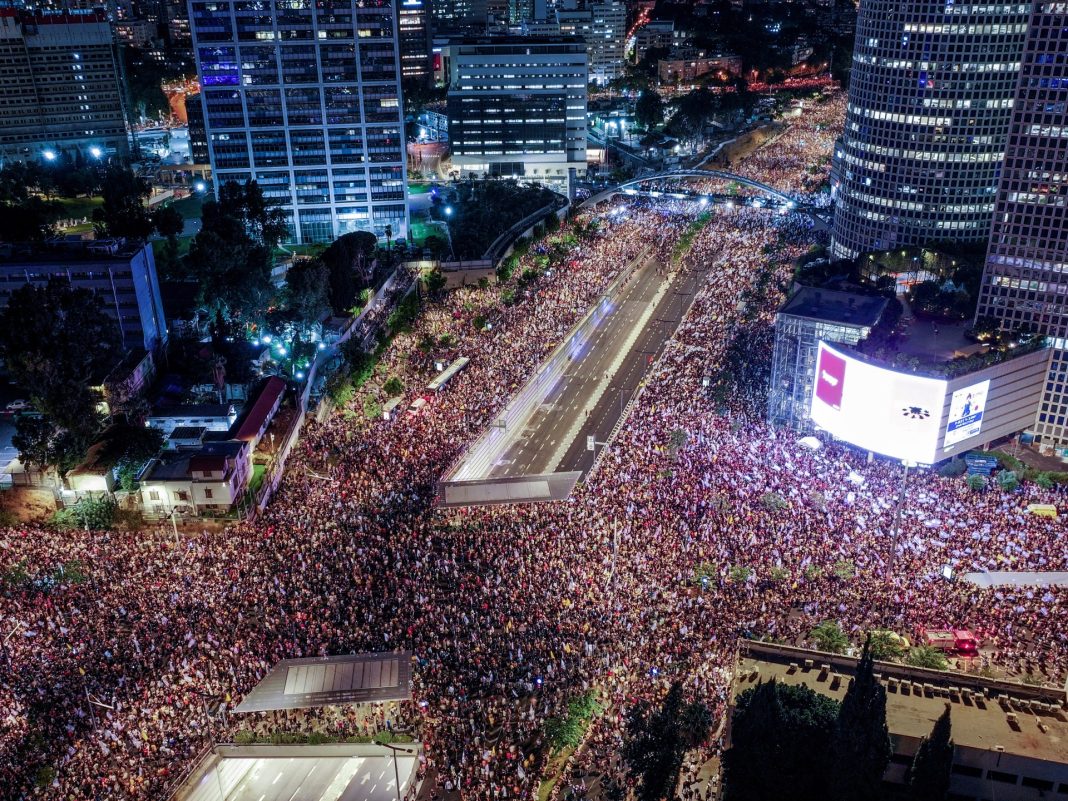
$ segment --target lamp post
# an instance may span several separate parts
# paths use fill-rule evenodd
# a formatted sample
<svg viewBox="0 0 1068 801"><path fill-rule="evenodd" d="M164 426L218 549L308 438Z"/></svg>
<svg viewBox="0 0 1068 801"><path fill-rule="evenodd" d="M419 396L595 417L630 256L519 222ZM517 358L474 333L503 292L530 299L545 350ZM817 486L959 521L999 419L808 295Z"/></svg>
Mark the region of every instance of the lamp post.
<svg viewBox="0 0 1068 801"><path fill-rule="evenodd" d="M388 743L381 743L381 745L389 749L393 754L392 759L395 773L396 789L396 801L402 801L401 792L401 788L399 776L399 769L397 759L397 751L410 756L415 755L406 749L398 747Z"/></svg>
<svg viewBox="0 0 1068 801"><path fill-rule="evenodd" d="M917 467L916 463L908 460L902 460L903 472L894 514L892 546L888 561L888 572L893 570L896 555L900 541L901 529L900 521L901 513L904 502L907 484L908 472L910 467Z"/></svg>

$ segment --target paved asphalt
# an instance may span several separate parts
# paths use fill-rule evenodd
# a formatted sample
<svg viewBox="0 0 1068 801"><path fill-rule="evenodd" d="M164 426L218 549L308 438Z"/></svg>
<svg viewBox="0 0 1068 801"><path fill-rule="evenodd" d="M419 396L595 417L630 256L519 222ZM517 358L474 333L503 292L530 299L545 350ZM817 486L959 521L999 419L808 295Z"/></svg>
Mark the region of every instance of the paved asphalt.
<svg viewBox="0 0 1068 801"><path fill-rule="evenodd" d="M393 763L391 758L332 757L279 758L226 758L220 764L218 777L214 771L208 773L194 790L185 797L184 801L395 801L397 794ZM403 793L407 791L414 768L414 757L400 757L398 767L402 780Z"/></svg>
<svg viewBox="0 0 1068 801"><path fill-rule="evenodd" d="M490 478L497 478L589 469L596 454L587 450L587 435L593 435L598 443L606 440L664 342L668 340L693 301L693 294L703 275L691 273L658 274L658 263L649 260L635 273L614 306L585 344L560 382L549 391L517 440L497 461L490 473Z"/></svg>

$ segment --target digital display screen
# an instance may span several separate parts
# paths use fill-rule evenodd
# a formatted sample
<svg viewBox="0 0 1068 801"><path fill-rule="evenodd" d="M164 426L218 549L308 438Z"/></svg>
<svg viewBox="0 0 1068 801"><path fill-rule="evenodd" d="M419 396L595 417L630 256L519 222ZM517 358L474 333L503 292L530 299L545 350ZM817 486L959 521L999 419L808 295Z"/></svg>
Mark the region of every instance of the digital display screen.
<svg viewBox="0 0 1068 801"><path fill-rule="evenodd" d="M861 448L894 458L925 464L934 463L947 384L944 380L911 375L872 365L838 351L820 341L810 415L813 422L836 437Z"/></svg>

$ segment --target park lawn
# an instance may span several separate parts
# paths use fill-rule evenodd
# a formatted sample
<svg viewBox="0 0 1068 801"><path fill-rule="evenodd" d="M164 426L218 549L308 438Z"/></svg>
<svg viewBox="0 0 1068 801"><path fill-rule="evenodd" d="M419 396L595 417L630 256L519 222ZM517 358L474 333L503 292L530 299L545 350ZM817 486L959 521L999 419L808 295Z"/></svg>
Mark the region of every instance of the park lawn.
<svg viewBox="0 0 1068 801"><path fill-rule="evenodd" d="M433 188L432 184L426 183L411 183L408 190L410 195L426 194L430 192Z"/></svg>
<svg viewBox="0 0 1068 801"><path fill-rule="evenodd" d="M171 204L181 215L185 219L201 219L204 196L197 194L175 201Z"/></svg>
<svg viewBox="0 0 1068 801"><path fill-rule="evenodd" d="M59 213L59 218L68 218L72 219L85 218L91 219L94 210L103 204L103 197L76 197L74 198L59 198L56 201L62 209Z"/></svg>

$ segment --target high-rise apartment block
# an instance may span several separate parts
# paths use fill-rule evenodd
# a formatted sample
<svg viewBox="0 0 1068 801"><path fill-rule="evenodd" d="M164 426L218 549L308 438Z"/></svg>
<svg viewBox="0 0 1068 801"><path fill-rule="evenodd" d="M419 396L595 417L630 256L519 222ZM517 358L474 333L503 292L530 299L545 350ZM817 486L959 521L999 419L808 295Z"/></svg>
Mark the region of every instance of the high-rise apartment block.
<svg viewBox="0 0 1068 801"><path fill-rule="evenodd" d="M399 0L398 21L399 42L402 80L429 86L433 73L431 59L430 0Z"/></svg>
<svg viewBox="0 0 1068 801"><path fill-rule="evenodd" d="M190 0L190 15L210 159L216 186L228 181L257 180L267 198L284 208L294 242L323 242L352 231L369 230L383 237L387 224L396 239L407 237L408 228L404 126L401 100L397 13L390 0L282 0L273 5L235 0Z"/></svg>
<svg viewBox="0 0 1068 801"><path fill-rule="evenodd" d="M9 160L54 160L65 154L90 159L128 152L127 133L119 64L111 28L103 9L36 9L0 7L0 163Z"/></svg>
<svg viewBox="0 0 1068 801"><path fill-rule="evenodd" d="M1020 74L994 215L977 315L997 317L1004 329L1028 327L1046 335L1054 350L1045 394L1033 428L1040 446L1068 455L1068 247L1068 4L1061 2L1034 2Z"/></svg>
<svg viewBox="0 0 1068 801"><path fill-rule="evenodd" d="M844 133L835 149L833 183L836 205L831 250L835 258L854 258L866 252L925 245L944 240L979 243L985 240L989 229L1032 3L980 5L932 0L862 0L859 11Z"/></svg>
<svg viewBox="0 0 1068 801"><path fill-rule="evenodd" d="M593 2L567 0L555 10L560 34L577 36L586 41L590 83L601 85L619 76L623 70L625 54L626 20L626 8L624 4L615 0Z"/></svg>
<svg viewBox="0 0 1068 801"><path fill-rule="evenodd" d="M577 38L561 37L556 38L508 36L460 39L450 45L450 79L448 93L448 127L454 168L465 177L511 177L549 183L563 189L569 186L569 177L586 175L587 54L585 44Z"/></svg>

